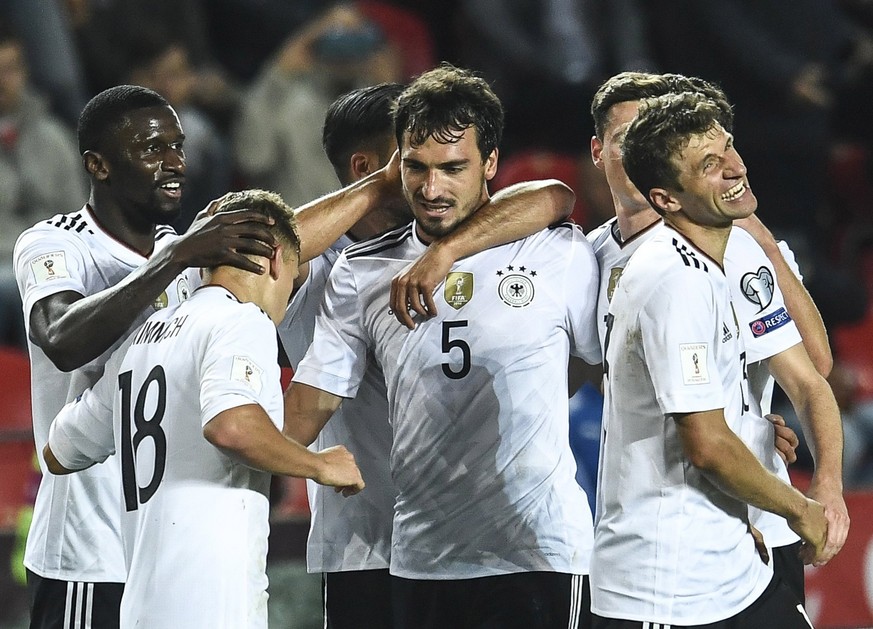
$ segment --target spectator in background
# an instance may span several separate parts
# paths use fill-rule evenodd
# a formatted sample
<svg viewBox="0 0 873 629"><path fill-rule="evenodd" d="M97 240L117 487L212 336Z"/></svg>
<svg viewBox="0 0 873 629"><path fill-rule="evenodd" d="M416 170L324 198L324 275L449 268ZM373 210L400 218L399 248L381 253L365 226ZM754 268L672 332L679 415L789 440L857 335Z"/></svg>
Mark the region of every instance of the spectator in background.
<svg viewBox="0 0 873 629"><path fill-rule="evenodd" d="M130 73L130 83L150 88L165 96L176 111L185 130L186 176L186 190L183 196L180 217L172 224L179 233L185 231L199 210L232 187L232 164L229 141L210 116L208 111L199 104L197 96L204 82L191 63L191 57L186 45L180 42L173 42L143 52L141 58L135 61Z"/></svg>
<svg viewBox="0 0 873 629"><path fill-rule="evenodd" d="M506 151L528 146L577 153L583 153L592 134L588 121L577 112L586 109L599 83L614 71L654 69L644 37L645 29L635 0L463 0L462 9L470 33L460 41L466 64L482 70L506 104L507 116Z"/></svg>
<svg viewBox="0 0 873 629"><path fill-rule="evenodd" d="M833 89L840 79L841 63L853 44L854 33L834 3L811 0L792 1L790 12L780 0L727 0L716 4L691 0L654 0L646 5L651 9L648 18L652 32L659 35L651 38L658 60L672 71L699 76L717 83L734 98L736 107L736 134L749 169L757 173L755 191L761 203L761 216L780 238L790 238L796 249L802 249L800 237L810 244L816 241L819 228L826 224L824 186L829 143L831 139L830 110L833 103Z"/></svg>
<svg viewBox="0 0 873 629"><path fill-rule="evenodd" d="M215 62L209 38L208 25L209 7L200 0L187 0L180 2L173 0L67 0L89 88L94 93L125 82L132 68L140 63L145 51L161 49L169 42L183 42L191 70L196 78L196 89L192 90L191 98L223 127L227 127L234 116L238 97L237 91L222 67Z"/></svg>
<svg viewBox="0 0 873 629"><path fill-rule="evenodd" d="M293 207L336 189L336 182L331 165L321 150L321 129L326 111L335 98L353 88L397 80L400 75L399 61L393 48L386 44L380 31L351 6L341 4L333 7L294 33L256 80L243 103L233 139L236 164L247 184L276 191Z"/></svg>
<svg viewBox="0 0 873 629"><path fill-rule="evenodd" d="M40 91L47 95L56 114L62 117L67 124L74 128L80 112L87 100L87 90L84 72L76 46L71 20L65 4L74 4L76 0L42 0L36 2L30 0L4 0L0 5L0 16L9 22L20 37L30 71L32 84Z"/></svg>
<svg viewBox="0 0 873 629"><path fill-rule="evenodd" d="M87 189L72 132L49 111L45 99L29 85L28 70L21 41L9 31L0 33L0 215L3 227L0 233L0 342L24 346L25 337L20 300L12 266L12 251L18 235L40 219L49 217L66 207L70 200L84 198Z"/></svg>

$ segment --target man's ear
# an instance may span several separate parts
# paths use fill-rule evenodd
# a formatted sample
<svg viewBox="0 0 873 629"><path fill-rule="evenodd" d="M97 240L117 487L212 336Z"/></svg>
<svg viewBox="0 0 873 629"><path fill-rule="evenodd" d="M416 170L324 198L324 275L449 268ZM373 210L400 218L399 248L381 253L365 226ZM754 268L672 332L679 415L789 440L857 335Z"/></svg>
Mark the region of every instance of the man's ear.
<svg viewBox="0 0 873 629"><path fill-rule="evenodd" d="M350 170L353 181L357 181L374 172L380 168L376 154L369 151L359 151L352 154L350 158Z"/></svg>
<svg viewBox="0 0 873 629"><path fill-rule="evenodd" d="M590 143L590 149L592 161L599 170L603 170L603 162L602 158L603 142L596 136L592 136Z"/></svg>
<svg viewBox="0 0 873 629"><path fill-rule="evenodd" d="M284 246L278 243L273 247L273 251L269 261L269 272L270 276L273 280L278 279L283 263Z"/></svg>
<svg viewBox="0 0 873 629"><path fill-rule="evenodd" d="M99 181L106 181L109 177L109 170L105 158L99 153L88 150L82 155L83 165L90 176Z"/></svg>
<svg viewBox="0 0 873 629"><path fill-rule="evenodd" d="M496 175L499 153L498 149L494 148L485 161L485 179L489 181Z"/></svg>
<svg viewBox="0 0 873 629"><path fill-rule="evenodd" d="M674 196L670 194L668 190L661 188L652 188L649 193L649 197L650 201L659 212L663 215L673 213L682 209L681 203Z"/></svg>

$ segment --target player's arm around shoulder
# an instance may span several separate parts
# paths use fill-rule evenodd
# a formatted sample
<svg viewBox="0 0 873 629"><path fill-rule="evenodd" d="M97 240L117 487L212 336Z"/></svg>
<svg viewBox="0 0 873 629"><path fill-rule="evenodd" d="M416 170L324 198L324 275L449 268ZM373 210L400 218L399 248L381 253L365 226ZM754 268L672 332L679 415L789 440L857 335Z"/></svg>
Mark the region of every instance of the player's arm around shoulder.
<svg viewBox="0 0 873 629"><path fill-rule="evenodd" d="M398 320L410 329L414 328L411 311L429 319L437 313L433 295L438 284L443 281L454 263L461 259L488 249L530 236L569 217L575 201L575 193L563 182L551 179L547 180L523 182L506 187L498 192L451 233L433 242L422 255L393 278L391 288L391 306Z"/></svg>

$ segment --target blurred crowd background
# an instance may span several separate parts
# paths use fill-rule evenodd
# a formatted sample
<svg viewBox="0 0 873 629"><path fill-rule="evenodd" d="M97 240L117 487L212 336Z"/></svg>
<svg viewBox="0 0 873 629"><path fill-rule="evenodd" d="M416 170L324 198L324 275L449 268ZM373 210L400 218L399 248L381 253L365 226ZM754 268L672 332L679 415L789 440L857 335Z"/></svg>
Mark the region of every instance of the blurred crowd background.
<svg viewBox="0 0 873 629"><path fill-rule="evenodd" d="M84 104L99 91L116 84L133 83L155 88L177 109L186 135L187 185L177 230L184 231L197 211L228 190L254 186L275 190L295 206L339 187L320 145L323 114L335 97L353 88L385 81L404 81L444 60L478 70L495 88L507 108L507 123L494 190L521 179L556 177L571 185L578 195L574 218L588 231L614 214L606 181L590 162L590 99L600 82L621 70L642 70L696 75L721 84L736 107L735 143L746 162L762 220L792 248L829 331L837 363L831 381L845 416L847 486L873 485L873 315L870 304L873 279L873 0L766 0L406 0L38 0L2 0L0 16L0 342L16 352L25 348L21 307L11 265L12 249L19 232L41 219L80 208L87 199L87 183L75 141L75 124ZM799 465L812 464L807 453Z"/></svg>

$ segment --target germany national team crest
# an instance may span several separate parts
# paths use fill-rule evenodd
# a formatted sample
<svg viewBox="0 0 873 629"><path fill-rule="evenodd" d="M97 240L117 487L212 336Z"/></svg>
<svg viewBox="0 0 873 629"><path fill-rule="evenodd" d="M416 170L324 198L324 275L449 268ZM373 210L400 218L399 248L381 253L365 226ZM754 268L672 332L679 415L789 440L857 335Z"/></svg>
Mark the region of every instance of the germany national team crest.
<svg viewBox="0 0 873 629"><path fill-rule="evenodd" d="M444 292L444 297L447 303L457 311L472 299L474 286L474 279L472 273L462 272L451 272L446 277Z"/></svg>
<svg viewBox="0 0 873 629"><path fill-rule="evenodd" d="M517 308L524 307L531 303L534 297L534 284L532 278L536 277L536 272L528 269L524 266L520 266L516 269L513 265L506 267L507 274L502 270L497 271L498 277L502 277L498 286L498 293L502 301L508 305Z"/></svg>

